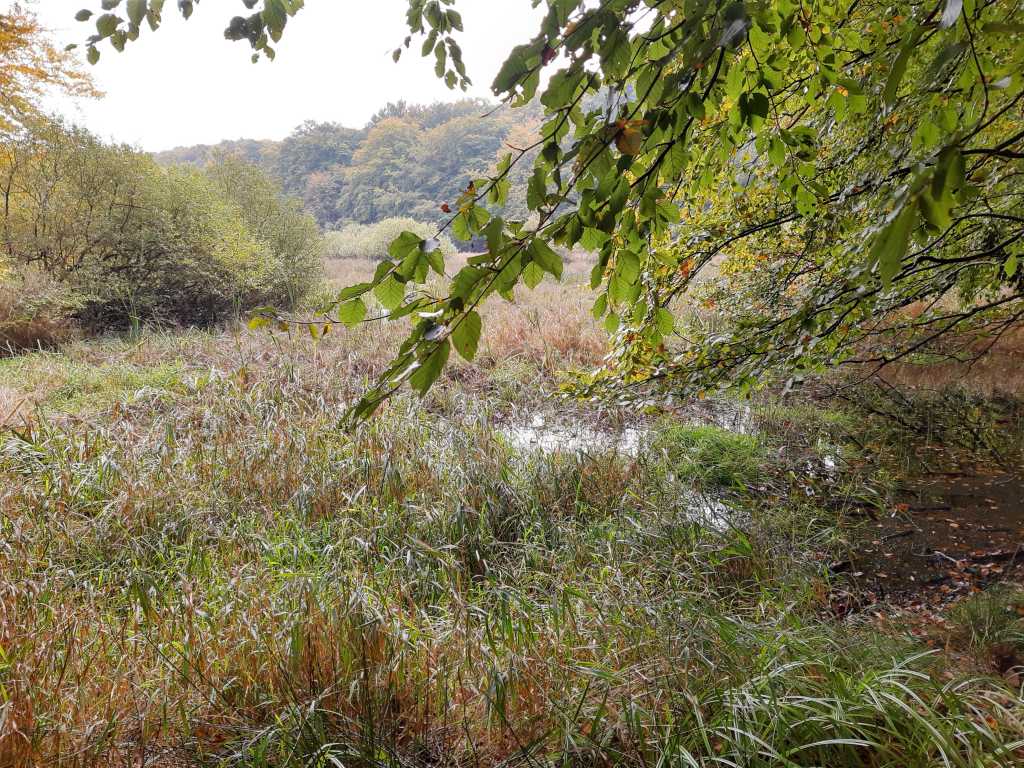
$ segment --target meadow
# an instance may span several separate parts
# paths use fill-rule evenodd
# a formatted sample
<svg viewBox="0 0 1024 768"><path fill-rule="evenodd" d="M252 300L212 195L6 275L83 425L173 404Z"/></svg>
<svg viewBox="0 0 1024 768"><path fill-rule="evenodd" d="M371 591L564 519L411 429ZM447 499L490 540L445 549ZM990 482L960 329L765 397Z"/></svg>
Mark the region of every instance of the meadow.
<svg viewBox="0 0 1024 768"><path fill-rule="evenodd" d="M317 342L303 332L254 332L237 323L212 331L139 329L0 359L0 766L425 766L444 765L1011 766L1024 761L1024 592L1013 583L1014 554L1003 577L925 610L912 601L871 600L842 568L880 520L891 519L929 438L868 418L845 402L798 395L637 406L567 401L558 392L565 371L599 365L605 348L579 268L561 284L546 282L517 303L491 306L477 363L453 365L423 401L403 392L366 425L346 431L342 412L386 365L394 342L378 325L333 330ZM1008 459L1024 446L1023 412L1007 405L980 434L999 437L963 448ZM370 268L366 262L331 262L331 279L348 283ZM943 423L933 401L919 410L937 426ZM957 407L970 408L970 395L944 394ZM572 437L545 443L543 433Z"/></svg>

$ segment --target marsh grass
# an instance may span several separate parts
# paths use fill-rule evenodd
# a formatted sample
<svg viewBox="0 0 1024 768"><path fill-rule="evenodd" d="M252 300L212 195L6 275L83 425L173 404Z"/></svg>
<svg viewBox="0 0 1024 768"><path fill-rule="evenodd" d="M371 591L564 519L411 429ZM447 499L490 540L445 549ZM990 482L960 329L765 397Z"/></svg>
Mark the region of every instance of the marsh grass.
<svg viewBox="0 0 1024 768"><path fill-rule="evenodd" d="M720 489L742 490L758 483L762 478L767 451L758 436L733 432L713 425L692 426L668 423L662 427L655 438L653 448L664 454L669 468L682 480L706 489Z"/></svg>
<svg viewBox="0 0 1024 768"><path fill-rule="evenodd" d="M25 350L53 348L71 339L75 334L71 317L79 305L77 297L69 290L39 270L31 269L19 269L8 272L0 264L0 359Z"/></svg>
<svg viewBox="0 0 1024 768"><path fill-rule="evenodd" d="M864 619L838 623L828 617L829 560L842 546L841 513L800 492L788 496L774 479L769 497L756 490L781 443L811 455L828 429L779 428L779 434L735 435L718 428L655 424L653 445L634 456L600 445L582 453L518 454L493 428L497 415L551 406L544 393L558 389L553 371L589 358L583 342L558 343L564 331L529 321L537 346L501 341L479 367L456 366L424 402L398 396L374 421L351 433L338 428L341 411L385 363L390 341L363 329L314 343L299 336L258 337L238 331L151 334L73 344L60 355L33 355L5 363L3 385L35 394L35 419L0 433L0 766L226 766L248 767L493 765L994 766L1020 764L1024 734L1021 692L1002 679L974 676L908 637L882 633ZM682 487L728 492L742 522L719 529L700 524ZM541 318L571 311L538 305Z"/></svg>
<svg viewBox="0 0 1024 768"><path fill-rule="evenodd" d="M1024 674L1024 588L1002 585L976 595L954 607L950 613L949 619L952 624L951 637L954 643L978 653L991 655L995 652L1008 656L1019 674Z"/></svg>

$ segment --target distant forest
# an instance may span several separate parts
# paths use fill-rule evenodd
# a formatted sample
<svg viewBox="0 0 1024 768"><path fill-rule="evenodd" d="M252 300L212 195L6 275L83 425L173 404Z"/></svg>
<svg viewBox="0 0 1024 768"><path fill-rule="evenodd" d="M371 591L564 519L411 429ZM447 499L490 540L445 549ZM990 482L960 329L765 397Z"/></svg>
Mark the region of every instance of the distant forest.
<svg viewBox="0 0 1024 768"><path fill-rule="evenodd" d="M154 155L159 163L203 166L230 155L257 165L279 180L285 191L299 197L324 229L339 229L349 223L369 224L400 215L431 223L440 220L442 203L453 203L472 178L484 175L493 168L506 145L519 147L530 144L539 131L542 113L537 108L508 109L477 99L467 99L456 102L414 106L403 102L387 104L362 128L349 128L336 123L305 122L283 141L242 140L174 149ZM532 163L524 161L521 172L514 176L505 215L514 218L526 218L525 176Z"/></svg>

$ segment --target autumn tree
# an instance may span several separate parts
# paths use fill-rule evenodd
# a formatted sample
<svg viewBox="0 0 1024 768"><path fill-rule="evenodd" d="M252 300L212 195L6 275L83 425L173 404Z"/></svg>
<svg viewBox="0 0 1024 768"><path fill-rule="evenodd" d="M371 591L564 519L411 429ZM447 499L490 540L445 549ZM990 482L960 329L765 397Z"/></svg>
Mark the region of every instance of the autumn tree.
<svg viewBox="0 0 1024 768"><path fill-rule="evenodd" d="M279 180L287 193L300 196L308 210L325 229L338 229L351 222L372 223L392 216L409 217L426 222L436 222L442 218L441 202L455 199L470 180L491 171L498 160L498 152L506 143L519 144L524 135L520 128L526 123L537 129L539 110L496 110L494 103L476 99L461 99L453 102L424 104L392 103L379 110L364 128L354 129L334 123L304 122L282 141L223 141L216 145L178 148L155 155L163 165L186 164L203 167L224 157L237 157L261 168ZM516 214L526 215L525 193L518 190L514 202ZM525 177L518 172L513 179L519 184Z"/></svg>
<svg viewBox="0 0 1024 768"><path fill-rule="evenodd" d="M286 191L295 194L302 194L311 175L351 164L353 154L365 136L365 131L345 127L337 124L308 121L294 131L278 145L272 164L273 172L281 181Z"/></svg>
<svg viewBox="0 0 1024 768"><path fill-rule="evenodd" d="M97 94L87 73L83 72L72 54L57 48L52 44L48 31L42 27L34 14L15 3L8 12L0 14L0 131L7 132L39 113L39 99L50 90L58 90L74 96L93 96Z"/></svg>

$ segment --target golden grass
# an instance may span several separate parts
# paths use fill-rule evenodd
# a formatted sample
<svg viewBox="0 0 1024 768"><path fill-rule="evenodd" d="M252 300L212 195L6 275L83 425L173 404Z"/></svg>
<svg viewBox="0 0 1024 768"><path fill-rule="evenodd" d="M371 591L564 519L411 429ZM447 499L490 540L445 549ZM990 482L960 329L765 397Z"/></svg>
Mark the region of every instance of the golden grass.
<svg viewBox="0 0 1024 768"><path fill-rule="evenodd" d="M568 368L585 368L599 365L607 349L607 337L589 312L595 298L585 283L592 265L588 256L577 254L567 259L566 273L561 284L547 279L532 291L524 287L517 289L514 304L496 296L486 303L481 312L484 323L484 331L478 363L485 368L515 360L530 361L551 375ZM327 276L336 288L365 281L372 276L375 264L364 260L347 259L327 261ZM449 260L448 271L452 273L464 265L467 255L460 254Z"/></svg>
<svg viewBox="0 0 1024 768"><path fill-rule="evenodd" d="M881 374L882 378L895 386L936 391L952 387L960 388L983 396L1024 395L1024 328L1009 331L999 339L992 342L982 339L972 342L964 353L969 357L983 351L987 353L977 359L968 362L946 361L933 361L917 364L902 362L887 367Z"/></svg>
<svg viewBox="0 0 1024 768"><path fill-rule="evenodd" d="M73 327L65 316L67 298L58 284L35 271L28 270L0 278L0 357L21 351L42 348L53 348L73 337Z"/></svg>
<svg viewBox="0 0 1024 768"><path fill-rule="evenodd" d="M0 385L0 427L25 425L33 403L31 396L13 388Z"/></svg>

